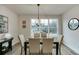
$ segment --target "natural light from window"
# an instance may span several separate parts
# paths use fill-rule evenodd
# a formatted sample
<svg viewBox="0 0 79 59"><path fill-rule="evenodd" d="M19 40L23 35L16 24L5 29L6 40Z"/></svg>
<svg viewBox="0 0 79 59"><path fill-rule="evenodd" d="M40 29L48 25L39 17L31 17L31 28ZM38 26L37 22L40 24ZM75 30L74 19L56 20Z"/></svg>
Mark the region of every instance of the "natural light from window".
<svg viewBox="0 0 79 59"><path fill-rule="evenodd" d="M31 19L31 35L33 35L35 33L40 32L38 33L43 32L47 33L47 36L51 36L59 34L58 33L58 19L56 18L54 19L39 19L41 20L35 19Z"/></svg>

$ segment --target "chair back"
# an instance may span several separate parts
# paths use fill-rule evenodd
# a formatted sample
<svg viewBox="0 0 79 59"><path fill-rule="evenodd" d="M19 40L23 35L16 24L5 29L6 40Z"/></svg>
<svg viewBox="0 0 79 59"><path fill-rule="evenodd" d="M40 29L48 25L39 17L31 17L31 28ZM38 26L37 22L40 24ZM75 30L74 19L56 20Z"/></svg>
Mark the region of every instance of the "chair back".
<svg viewBox="0 0 79 59"><path fill-rule="evenodd" d="M47 36L48 35L44 32L41 32L41 38L46 38Z"/></svg>
<svg viewBox="0 0 79 59"><path fill-rule="evenodd" d="M40 33L34 33L34 38L40 38Z"/></svg>
<svg viewBox="0 0 79 59"><path fill-rule="evenodd" d="M59 35L58 37L58 41L60 45L61 44L63 40L64 36L63 35Z"/></svg>
<svg viewBox="0 0 79 59"><path fill-rule="evenodd" d="M21 46L24 47L25 38L23 34L20 34L18 37L20 41Z"/></svg>
<svg viewBox="0 0 79 59"><path fill-rule="evenodd" d="M42 46L43 50L43 54L52 54L53 48L53 38L46 38L44 39L43 40L43 48Z"/></svg>
<svg viewBox="0 0 79 59"><path fill-rule="evenodd" d="M29 53L32 54L39 54L40 52L40 39L38 38L39 39L35 38L29 38L29 51L30 49Z"/></svg>

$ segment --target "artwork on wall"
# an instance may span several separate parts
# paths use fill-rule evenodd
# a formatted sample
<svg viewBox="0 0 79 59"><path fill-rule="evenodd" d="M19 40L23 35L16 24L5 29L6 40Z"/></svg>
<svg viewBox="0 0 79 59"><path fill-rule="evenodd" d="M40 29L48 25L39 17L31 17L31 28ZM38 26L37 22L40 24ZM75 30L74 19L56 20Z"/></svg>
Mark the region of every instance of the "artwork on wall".
<svg viewBox="0 0 79 59"><path fill-rule="evenodd" d="M23 20L22 23L22 28L26 28L26 20Z"/></svg>
<svg viewBox="0 0 79 59"><path fill-rule="evenodd" d="M26 21L24 20L21 22L24 24L26 24Z"/></svg>
<svg viewBox="0 0 79 59"><path fill-rule="evenodd" d="M22 25L23 28L26 28L26 25Z"/></svg>
<svg viewBox="0 0 79 59"><path fill-rule="evenodd" d="M1 15L0 16L0 33L7 33L8 31L8 17Z"/></svg>

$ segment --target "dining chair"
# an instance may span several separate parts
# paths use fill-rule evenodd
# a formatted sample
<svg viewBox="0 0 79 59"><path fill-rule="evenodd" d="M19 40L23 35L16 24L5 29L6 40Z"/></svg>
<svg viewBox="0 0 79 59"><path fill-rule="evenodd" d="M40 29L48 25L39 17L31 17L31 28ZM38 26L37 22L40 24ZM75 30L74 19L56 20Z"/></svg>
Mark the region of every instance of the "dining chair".
<svg viewBox="0 0 79 59"><path fill-rule="evenodd" d="M30 38L29 41L29 54L40 54L40 39L38 38Z"/></svg>
<svg viewBox="0 0 79 59"><path fill-rule="evenodd" d="M34 38L40 38L40 33L34 33Z"/></svg>
<svg viewBox="0 0 79 59"><path fill-rule="evenodd" d="M46 38L47 36L48 35L44 32L41 32L41 38Z"/></svg>
<svg viewBox="0 0 79 59"><path fill-rule="evenodd" d="M42 54L49 54L47 55L51 54L52 56L53 46L53 38L43 38L43 43L42 50Z"/></svg>
<svg viewBox="0 0 79 59"><path fill-rule="evenodd" d="M26 42L24 35L22 34L21 33L18 37L20 41L21 49L21 55L23 53L24 45L25 40Z"/></svg>
<svg viewBox="0 0 79 59"><path fill-rule="evenodd" d="M59 35L57 39L59 43L59 52L61 56L61 47L63 43L63 40L64 36L63 35Z"/></svg>

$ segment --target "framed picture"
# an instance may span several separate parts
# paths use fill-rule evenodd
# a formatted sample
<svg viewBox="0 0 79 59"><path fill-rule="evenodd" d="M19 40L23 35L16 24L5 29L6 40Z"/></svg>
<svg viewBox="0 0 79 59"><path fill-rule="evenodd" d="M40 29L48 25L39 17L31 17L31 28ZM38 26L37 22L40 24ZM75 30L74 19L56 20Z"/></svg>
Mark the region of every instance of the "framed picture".
<svg viewBox="0 0 79 59"><path fill-rule="evenodd" d="M23 28L26 28L26 25L22 25Z"/></svg>
<svg viewBox="0 0 79 59"><path fill-rule="evenodd" d="M1 15L0 16L0 33L7 33L8 31L8 17Z"/></svg>
<svg viewBox="0 0 79 59"><path fill-rule="evenodd" d="M26 28L26 20L23 20L22 23L22 28Z"/></svg>
<svg viewBox="0 0 79 59"><path fill-rule="evenodd" d="M22 24L26 24L26 20L24 20L23 19Z"/></svg>

